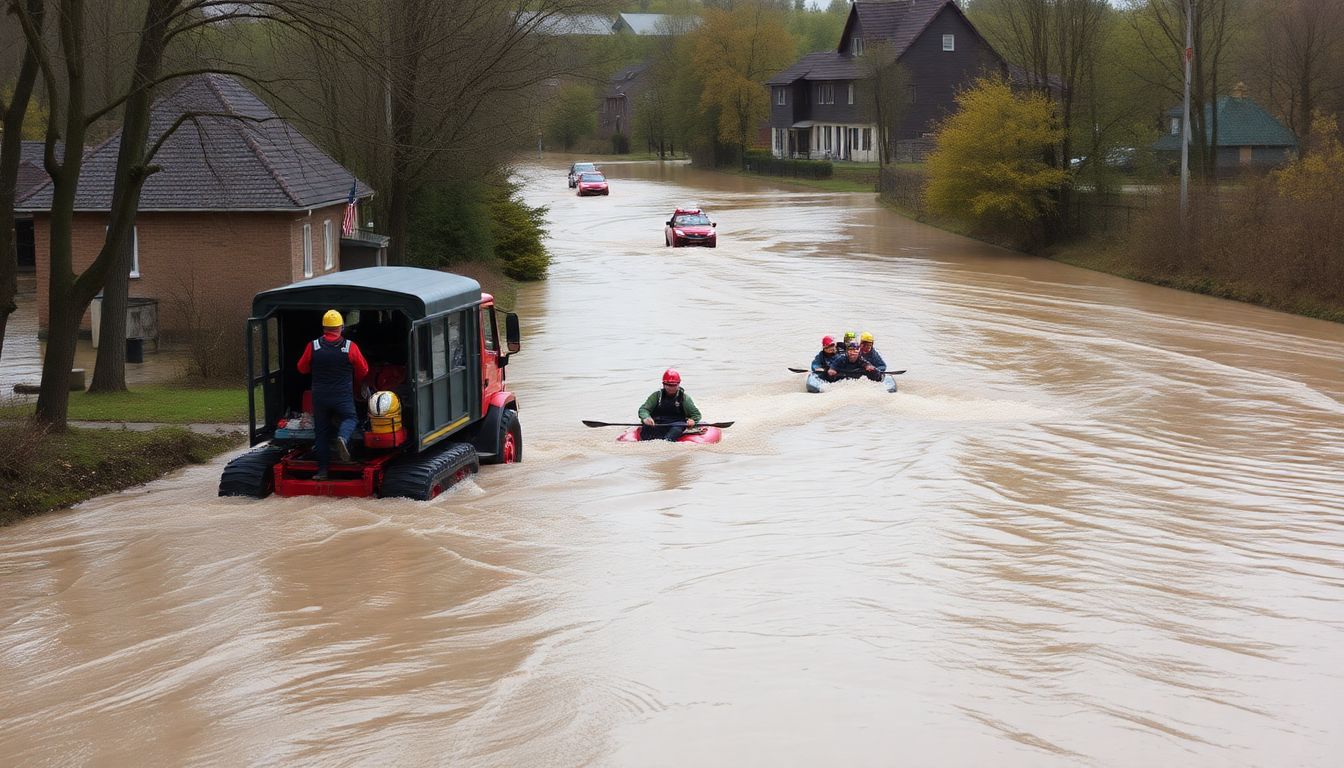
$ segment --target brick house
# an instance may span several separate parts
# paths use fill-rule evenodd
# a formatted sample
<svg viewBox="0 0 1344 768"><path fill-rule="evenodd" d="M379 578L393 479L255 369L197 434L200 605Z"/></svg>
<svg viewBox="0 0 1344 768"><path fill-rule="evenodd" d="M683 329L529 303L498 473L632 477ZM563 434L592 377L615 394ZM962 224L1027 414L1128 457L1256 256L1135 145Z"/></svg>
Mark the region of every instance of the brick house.
<svg viewBox="0 0 1344 768"><path fill-rule="evenodd" d="M836 49L811 53L767 81L770 92L770 146L775 157L809 157L872 162L879 160L878 130L856 92L863 77L865 46L871 52L878 40L890 46L888 50L905 69L909 78L908 105L892 141L918 140L932 133L940 120L955 110L955 93L986 72L1008 75L1007 63L978 32L953 0L905 0L882 2L854 0Z"/></svg>
<svg viewBox="0 0 1344 768"><path fill-rule="evenodd" d="M183 114L196 114L167 139L153 161L160 169L145 180L136 222L129 296L159 300L159 328L169 333L184 329L189 305L231 323L246 316L255 292L342 269L385 263L387 238L357 231L350 237L342 237L343 214L353 185L357 202L369 199L374 192L293 128L233 77L208 73L187 79L154 102L148 142L152 144ZM78 272L94 261L103 243L119 145L119 133L87 152L76 198L72 240L73 264ZM48 181L20 196L16 210L33 216L36 267L40 277L49 271L49 212L53 189ZM43 329L48 315L47 280L38 279L37 311Z"/></svg>

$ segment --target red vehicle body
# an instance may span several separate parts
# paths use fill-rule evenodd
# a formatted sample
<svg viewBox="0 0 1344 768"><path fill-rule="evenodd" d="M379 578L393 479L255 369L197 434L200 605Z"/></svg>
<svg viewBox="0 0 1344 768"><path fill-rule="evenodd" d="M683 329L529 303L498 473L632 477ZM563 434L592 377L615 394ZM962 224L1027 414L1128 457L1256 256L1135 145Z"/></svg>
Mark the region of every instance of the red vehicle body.
<svg viewBox="0 0 1344 768"><path fill-rule="evenodd" d="M682 443L694 443L707 444L718 443L722 438L722 431L719 427L695 427L688 430L675 442ZM640 442L640 427L631 427L616 437L618 442Z"/></svg>
<svg viewBox="0 0 1344 768"><path fill-rule="evenodd" d="M599 195L609 195L609 189L607 181L603 174L594 172L587 172L580 175L577 184L577 193L580 196Z"/></svg>
<svg viewBox="0 0 1344 768"><path fill-rule="evenodd" d="M717 246L716 223L709 220L706 214L699 208L676 208L665 226L665 245L673 247L694 246L701 246L713 248Z"/></svg>
<svg viewBox="0 0 1344 768"><path fill-rule="evenodd" d="M511 354L520 348L517 316L496 310L493 298L472 279L443 272L407 267L375 267L328 274L257 294L248 324L249 428L253 449L228 462L221 479L219 495L262 497L269 495L386 496L430 499L476 471L481 463L514 463L522 459L522 437L516 396L505 388L505 368ZM327 479L318 480L310 374L299 373L295 363L314 334L324 308L339 308L345 319L345 336L360 347L371 368L363 382L352 382L357 424L349 444L350 461L330 460ZM371 413L366 398L373 391L393 393L399 407L389 412Z"/></svg>

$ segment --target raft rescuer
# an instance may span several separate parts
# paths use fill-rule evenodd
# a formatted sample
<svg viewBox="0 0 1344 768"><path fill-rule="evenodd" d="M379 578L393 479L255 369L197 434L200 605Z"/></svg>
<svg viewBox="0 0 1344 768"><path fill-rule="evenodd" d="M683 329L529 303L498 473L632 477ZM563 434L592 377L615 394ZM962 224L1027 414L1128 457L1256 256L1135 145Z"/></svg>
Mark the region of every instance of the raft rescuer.
<svg viewBox="0 0 1344 768"><path fill-rule="evenodd" d="M348 442L354 430L356 419L353 395L354 386L368 375L370 367L356 344L342 337L344 323L340 313L333 309L327 311L322 317L323 335L305 347L297 366L300 373L311 373L313 418L318 469L313 478L320 481L327 479L332 441L330 435L332 416L338 416L340 420L335 443L339 458L344 462L350 461Z"/></svg>
<svg viewBox="0 0 1344 768"><path fill-rule="evenodd" d="M639 440L665 439L674 442L682 436L686 429L695 425L703 416L691 398L681 387L681 377L677 371L669 368L663 374L661 389L651 394L638 410L638 416L644 425L639 430Z"/></svg>

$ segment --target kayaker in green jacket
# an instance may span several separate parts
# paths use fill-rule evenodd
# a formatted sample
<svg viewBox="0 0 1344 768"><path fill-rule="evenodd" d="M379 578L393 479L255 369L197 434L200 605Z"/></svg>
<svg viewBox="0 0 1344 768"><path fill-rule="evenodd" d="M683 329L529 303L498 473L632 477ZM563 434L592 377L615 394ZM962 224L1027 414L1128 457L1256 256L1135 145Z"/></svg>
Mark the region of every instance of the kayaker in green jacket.
<svg viewBox="0 0 1344 768"><path fill-rule="evenodd" d="M681 377L677 371L669 368L663 374L661 389L651 394L640 407L638 415L644 426L640 427L639 440L664 439L675 442L682 436L686 429L693 426L703 417L689 395L681 387Z"/></svg>

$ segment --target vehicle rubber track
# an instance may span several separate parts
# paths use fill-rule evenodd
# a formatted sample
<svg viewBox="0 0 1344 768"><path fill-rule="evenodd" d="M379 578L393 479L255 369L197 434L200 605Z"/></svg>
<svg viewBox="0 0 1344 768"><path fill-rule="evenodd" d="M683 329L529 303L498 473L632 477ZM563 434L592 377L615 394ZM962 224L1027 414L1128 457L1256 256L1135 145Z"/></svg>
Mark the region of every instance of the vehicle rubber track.
<svg viewBox="0 0 1344 768"><path fill-rule="evenodd" d="M264 498L274 492L274 466L287 452L286 448L269 445L264 445L236 457L227 463L222 474L218 492L218 496L240 496L256 498Z"/></svg>
<svg viewBox="0 0 1344 768"><path fill-rule="evenodd" d="M426 454L410 455L398 460L386 468L378 494L382 498L397 497L425 500L432 499L465 477L479 471L479 458L473 445L466 443L449 443L443 449Z"/></svg>

